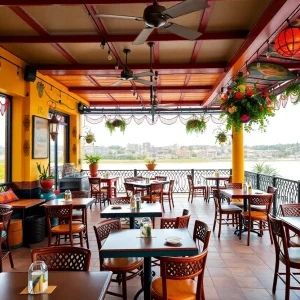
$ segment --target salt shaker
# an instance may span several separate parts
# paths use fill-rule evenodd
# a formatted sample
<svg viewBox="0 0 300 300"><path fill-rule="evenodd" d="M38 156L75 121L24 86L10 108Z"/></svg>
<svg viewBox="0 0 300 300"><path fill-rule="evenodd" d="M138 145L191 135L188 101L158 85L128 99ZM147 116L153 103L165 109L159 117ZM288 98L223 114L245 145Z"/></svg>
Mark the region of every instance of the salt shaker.
<svg viewBox="0 0 300 300"><path fill-rule="evenodd" d="M40 294L45 292L48 288L48 270L47 265L43 262L45 261L36 261L31 264L28 271L28 292L31 294Z"/></svg>
<svg viewBox="0 0 300 300"><path fill-rule="evenodd" d="M243 193L246 194L248 190L248 188L247 183L244 183L243 186Z"/></svg>
<svg viewBox="0 0 300 300"><path fill-rule="evenodd" d="M64 194L64 197L65 201L72 201L72 195L70 190L66 190Z"/></svg>

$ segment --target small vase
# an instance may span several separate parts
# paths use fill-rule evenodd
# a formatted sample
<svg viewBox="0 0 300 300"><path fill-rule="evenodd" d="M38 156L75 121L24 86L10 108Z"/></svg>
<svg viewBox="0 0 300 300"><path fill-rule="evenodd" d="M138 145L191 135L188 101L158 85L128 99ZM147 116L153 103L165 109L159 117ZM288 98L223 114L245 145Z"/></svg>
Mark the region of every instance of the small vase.
<svg viewBox="0 0 300 300"><path fill-rule="evenodd" d="M42 179L44 180L40 180L40 184L43 190L44 189L52 189L52 188L54 184L54 179Z"/></svg>
<svg viewBox="0 0 300 300"><path fill-rule="evenodd" d="M98 164L96 163L92 164L89 165L90 172L90 176L93 177L97 177L98 173Z"/></svg>
<svg viewBox="0 0 300 300"><path fill-rule="evenodd" d="M147 169L151 171L154 170L157 164L146 164Z"/></svg>

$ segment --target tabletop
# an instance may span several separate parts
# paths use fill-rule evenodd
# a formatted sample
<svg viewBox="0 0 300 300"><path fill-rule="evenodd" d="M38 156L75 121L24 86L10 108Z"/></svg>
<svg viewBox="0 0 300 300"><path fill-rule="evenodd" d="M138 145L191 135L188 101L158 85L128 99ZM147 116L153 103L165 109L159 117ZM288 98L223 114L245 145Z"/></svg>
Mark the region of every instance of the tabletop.
<svg viewBox="0 0 300 300"><path fill-rule="evenodd" d="M286 226L290 229L299 234L300 234L300 217L280 217L280 218L283 222L285 226Z"/></svg>
<svg viewBox="0 0 300 300"><path fill-rule="evenodd" d="M264 191L252 189L252 193L248 193L248 190L245 194L243 191L243 189L222 189L221 188L220 193L227 197L232 198L246 198L250 196L261 196L272 195L272 194L264 192Z"/></svg>
<svg viewBox="0 0 300 300"><path fill-rule="evenodd" d="M209 180L229 180L229 177L227 176L217 176L219 177L213 176L202 176L204 179Z"/></svg>
<svg viewBox="0 0 300 300"><path fill-rule="evenodd" d="M61 205L72 204L74 208L84 208L89 206L93 204L96 200L95 198L73 198L72 201L64 201L64 199L56 199L48 201L44 204L42 205L44 206Z"/></svg>
<svg viewBox="0 0 300 300"><path fill-rule="evenodd" d="M103 300L110 283L112 275L112 272L71 272L59 271L61 272L51 271L49 274L49 286L57 286L51 294L27 295L20 295L20 293L28 284L28 272L6 272L0 273L0 280L1 300L52 300L64 299L81 300L87 298L90 300Z"/></svg>
<svg viewBox="0 0 300 300"><path fill-rule="evenodd" d="M45 200L43 199L22 199L14 201L13 201L6 204L12 206L13 209L25 209L33 207L41 204L45 202Z"/></svg>
<svg viewBox="0 0 300 300"><path fill-rule="evenodd" d="M138 256L142 257L165 256L192 256L198 254L198 249L189 232L187 229L152 229L152 238L140 238L140 230L133 229L123 230L116 230L112 231L104 243L100 251L100 257L127 257L131 256L133 257ZM182 238L182 242L177 245L173 245L166 243L166 238L170 237L173 236L177 236Z"/></svg>
<svg viewBox="0 0 300 300"><path fill-rule="evenodd" d="M132 181L126 182L126 183L134 185L136 187L149 187L151 184L160 183L164 185L167 184L169 184L169 181L162 181L154 180L150 180L149 184L148 182L147 184L146 181Z"/></svg>
<svg viewBox="0 0 300 300"><path fill-rule="evenodd" d="M110 205L100 212L100 217L103 218L113 218L118 217L122 218L129 217L162 217L162 208L160 203L144 203L140 204L142 205L141 209L137 209L131 210L129 204L115 205ZM120 209L114 209L111 207L119 206L122 208Z"/></svg>

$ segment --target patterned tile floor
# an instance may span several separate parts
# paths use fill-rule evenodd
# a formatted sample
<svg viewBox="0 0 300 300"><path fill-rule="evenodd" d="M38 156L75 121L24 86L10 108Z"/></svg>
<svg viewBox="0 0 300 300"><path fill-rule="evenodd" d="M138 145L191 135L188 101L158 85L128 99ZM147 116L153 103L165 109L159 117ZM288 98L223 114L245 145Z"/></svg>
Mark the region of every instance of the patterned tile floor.
<svg viewBox="0 0 300 300"><path fill-rule="evenodd" d="M235 234L232 226L222 226L222 232L220 240L217 237L217 232L211 234L208 257L204 283L206 299L237 300L244 299L255 300L276 299L280 300L285 299L284 292L285 286L279 279L276 294L272 296L272 288L275 259L274 249L270 242L267 231L262 238L252 233L250 247L246 246L246 233L243 234L241 242ZM189 209L191 213L191 217L189 231L193 231L194 221L198 219L207 223L212 227L214 214L214 205L212 200L208 203L204 202L202 198L195 198L193 204L188 203L186 194L178 194L174 196L175 204L175 209L170 211L167 202L165 205L166 211L164 215L166 217L180 216L184 208ZM88 210L88 221L90 245L90 249L92 252L91 271L99 271L99 263L96 240L94 234L92 226L96 223L100 221L99 215L100 209L98 203L97 206L93 205L92 210ZM4 271L13 272L27 271L30 264L30 249L22 247L18 249L13 250L13 255L15 268L11 270L8 258L4 260L3 266ZM140 287L140 278L135 278L127 282L128 286L128 300L132 299L137 291ZM300 291L291 291L291 300L300 299ZM120 287L115 283L111 283L110 289L116 291L121 291ZM46 246L46 240L39 244L31 245L35 248ZM119 298L107 295L105 299L121 299ZM156 219L156 229L159 225L159 219ZM138 299L143 299L142 294Z"/></svg>

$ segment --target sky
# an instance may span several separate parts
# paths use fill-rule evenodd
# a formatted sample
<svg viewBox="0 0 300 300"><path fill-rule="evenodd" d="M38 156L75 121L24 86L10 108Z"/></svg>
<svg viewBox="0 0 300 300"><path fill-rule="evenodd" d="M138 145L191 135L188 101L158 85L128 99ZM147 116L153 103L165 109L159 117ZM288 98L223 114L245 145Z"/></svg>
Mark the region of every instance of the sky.
<svg viewBox="0 0 300 300"><path fill-rule="evenodd" d="M104 146L116 145L125 146L129 143L134 144L141 144L145 142L149 142L155 146L165 146L174 144L185 145L215 145L215 135L218 128L224 129L224 125L218 125L209 120L205 134L187 134L185 130L185 125L178 120L176 124L170 125L165 125L159 121L153 125L149 125L145 120L141 125L137 125L133 120L126 128L125 134L121 133L118 128L111 136L103 122L98 124L91 124L85 121L85 128L82 129L81 135L84 135L88 127L95 133L96 141L95 145ZM300 124L300 105L295 105L290 102L288 102L286 107L276 111L275 117L269 118L269 124L266 132L262 133L257 130L250 133L244 133L244 144L249 146L260 145L267 145L280 143L283 144L300 142L300 136L299 132ZM5 116L0 115L0 145L4 145L4 126ZM175 116L166 116L167 119ZM95 115L90 118L97 118ZM186 118L189 116L182 116Z"/></svg>

